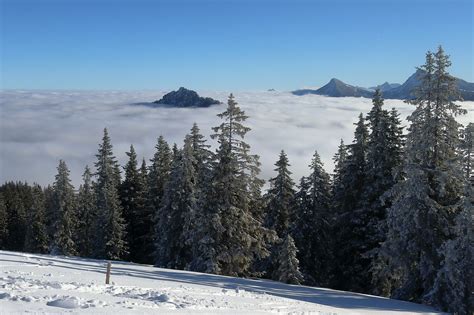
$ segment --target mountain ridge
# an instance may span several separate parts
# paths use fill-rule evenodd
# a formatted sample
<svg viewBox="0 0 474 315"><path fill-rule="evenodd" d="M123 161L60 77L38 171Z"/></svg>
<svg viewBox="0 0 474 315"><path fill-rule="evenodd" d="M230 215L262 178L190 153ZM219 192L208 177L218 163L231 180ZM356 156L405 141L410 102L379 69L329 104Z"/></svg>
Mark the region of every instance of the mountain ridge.
<svg viewBox="0 0 474 315"><path fill-rule="evenodd" d="M420 84L420 80L423 75L423 71L419 69L414 73L402 84L386 82L371 88L364 88L348 84L333 77L326 85L318 89L301 89L292 91L292 94L300 96L309 94L322 95L332 97L362 97L371 98L376 88L380 88L383 93L383 97L387 99L398 99L405 100L414 98L413 92ZM474 84L455 77L455 81L463 100L470 101L474 101Z"/></svg>

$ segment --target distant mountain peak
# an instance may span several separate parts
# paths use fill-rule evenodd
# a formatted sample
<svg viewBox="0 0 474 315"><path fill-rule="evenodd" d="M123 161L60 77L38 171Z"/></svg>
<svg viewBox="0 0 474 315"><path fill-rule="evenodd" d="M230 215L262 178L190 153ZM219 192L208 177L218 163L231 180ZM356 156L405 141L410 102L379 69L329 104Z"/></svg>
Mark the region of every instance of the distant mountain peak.
<svg viewBox="0 0 474 315"><path fill-rule="evenodd" d="M355 86L350 85L336 78L332 78L327 84L320 88L316 90L312 90L310 89L293 91L293 94L298 95L313 94L329 96L336 97L371 97L373 94L373 92L367 89Z"/></svg>
<svg viewBox="0 0 474 315"><path fill-rule="evenodd" d="M169 92L165 95L159 100L152 103L156 104L160 104L178 107L208 107L216 104L220 104L220 102L214 99L207 97L200 97L197 92L181 87L176 91Z"/></svg>
<svg viewBox="0 0 474 315"><path fill-rule="evenodd" d="M424 75L425 71L418 68L403 84L384 82L383 84L372 87L368 89L350 85L336 78L332 78L326 85L318 89L302 89L291 92L295 95L303 95L310 94L323 95L333 97L363 97L372 98L375 90L379 89L383 92L383 97L387 99L400 99L405 100L414 98L413 92L419 84ZM474 84L455 77L457 86L463 99L474 101Z"/></svg>

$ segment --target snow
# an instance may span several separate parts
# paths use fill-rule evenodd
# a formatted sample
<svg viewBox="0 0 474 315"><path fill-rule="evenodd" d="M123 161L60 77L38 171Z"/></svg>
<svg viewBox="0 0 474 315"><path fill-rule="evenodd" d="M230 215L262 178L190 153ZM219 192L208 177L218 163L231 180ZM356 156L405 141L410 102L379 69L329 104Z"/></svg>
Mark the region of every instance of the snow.
<svg viewBox="0 0 474 315"><path fill-rule="evenodd" d="M439 314L427 306L373 296L311 287L288 285L272 281L245 279L174 270L156 268L152 266L121 262L112 262L111 285L105 285L106 261L69 257L29 254L5 251L0 251L0 314L16 313L55 314L69 313L78 314L146 314L150 313L171 314L313 314L323 315L350 314Z"/></svg>

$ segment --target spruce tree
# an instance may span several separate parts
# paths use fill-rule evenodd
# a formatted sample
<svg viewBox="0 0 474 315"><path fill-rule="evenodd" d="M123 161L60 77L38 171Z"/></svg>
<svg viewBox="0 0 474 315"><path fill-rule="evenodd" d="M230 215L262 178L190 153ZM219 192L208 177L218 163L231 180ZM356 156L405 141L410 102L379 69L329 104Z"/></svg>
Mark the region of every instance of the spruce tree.
<svg viewBox="0 0 474 315"><path fill-rule="evenodd" d="M282 150L280 153L279 160L275 163L277 176L271 179L270 180L270 188L265 197L267 202L266 209L266 220L265 225L276 232L279 238L283 238L288 234L290 225L290 216L293 212L295 194L294 183L291 177L291 172L288 168L290 165L286 153Z"/></svg>
<svg viewBox="0 0 474 315"><path fill-rule="evenodd" d="M44 193L40 185L35 184L32 188L32 195L33 201L32 206L28 213L28 222L26 234L25 239L25 251L29 252L38 253L47 253L48 249L49 242L47 233L45 213L45 202Z"/></svg>
<svg viewBox="0 0 474 315"><path fill-rule="evenodd" d="M462 158L462 165L465 176L469 181L474 175L474 169L473 171L474 165L474 123L470 123L463 129L462 136L460 146L460 151Z"/></svg>
<svg viewBox="0 0 474 315"><path fill-rule="evenodd" d="M173 159L178 158L179 154L179 150L180 151L176 143L174 143L172 147L172 160L175 160Z"/></svg>
<svg viewBox="0 0 474 315"><path fill-rule="evenodd" d="M338 196L342 195L344 193L343 182L343 172L348 155L347 147L344 142L342 138L338 147L338 150L334 156L333 161L335 166L333 174L332 185L332 189L333 197L339 200ZM335 207L336 209L339 207Z"/></svg>
<svg viewBox="0 0 474 315"><path fill-rule="evenodd" d="M443 260L441 268L438 272L432 290L423 298L426 302L448 312L461 315L469 315L474 313L474 273L474 208L473 203L466 198L463 210L457 215L456 222L454 229L454 238L449 240L444 243L440 251Z"/></svg>
<svg viewBox="0 0 474 315"><path fill-rule="evenodd" d="M389 113L389 123L388 142L390 155L389 156L389 165L392 165L394 181L400 180L403 176L401 167L403 163L404 154L405 150L405 138L404 131L405 127L402 124L400 117L400 113L393 107Z"/></svg>
<svg viewBox="0 0 474 315"><path fill-rule="evenodd" d="M402 141L401 128L398 124L396 111L389 112L383 108L384 102L380 90L376 90L372 101L374 105L366 117L370 131L367 140L367 148L366 163L364 172L365 176L360 197L350 214L350 220L345 250L351 253L351 267L350 289L361 292L369 292L374 288L371 288L372 275L371 268L377 258L376 252L380 243L385 240L386 228L386 212L390 204L389 198L384 197L386 192L393 187L396 182L395 174L400 165L402 148Z"/></svg>
<svg viewBox="0 0 474 315"><path fill-rule="evenodd" d="M265 197L265 226L269 229L275 231L278 238L277 242L271 249L271 256L263 262L261 267L266 270L267 274L272 275L274 269L278 267L278 252L281 248L281 244L286 236L290 231L291 217L294 212L295 186L291 176L291 171L289 171L289 162L286 153L282 150L279 156L279 160L275 163L277 176L270 180L270 187Z"/></svg>
<svg viewBox="0 0 474 315"><path fill-rule="evenodd" d="M116 259L120 259L125 256L127 252L126 235L125 225L118 191L120 183L120 172L118 164L112 150L112 145L106 128L97 154L97 162L95 163L97 180L94 187L96 198L97 219L95 225L96 244L95 247L96 251L95 255L97 258Z"/></svg>
<svg viewBox="0 0 474 315"><path fill-rule="evenodd" d="M138 173L137 188L137 195L135 201L136 206L135 219L136 226L134 230L135 234L135 238L133 246L134 256L137 263L149 263L152 261L150 256L153 246L153 244L148 243L154 238L148 234L152 230L153 223L148 211L149 209L147 201L148 195L148 172L145 160L144 158Z"/></svg>
<svg viewBox="0 0 474 315"><path fill-rule="evenodd" d="M6 230L8 231L4 246L6 250L20 251L24 250L26 230L27 230L27 210L31 208L32 200L31 195L31 188L27 183L17 182L9 182L2 186L2 190L0 191L3 195L7 216L7 226Z"/></svg>
<svg viewBox="0 0 474 315"><path fill-rule="evenodd" d="M332 177L332 188L331 186L332 200L331 208L332 210L331 223L330 223L333 235L337 235L337 226L339 215L341 214L344 196L346 192L343 179L345 166L347 161L348 155L348 149L341 138L337 151L333 157L333 161L335 166ZM332 253L336 252L336 248L334 248ZM333 245L336 245L336 242L333 242Z"/></svg>
<svg viewBox="0 0 474 315"><path fill-rule="evenodd" d="M94 225L97 219L96 203L92 178L92 174L89 167L86 165L82 178L83 178L83 182L79 189L77 211L78 215L77 239L78 250L81 256L86 257L92 257L94 254L94 246L95 242L94 235Z"/></svg>
<svg viewBox="0 0 474 315"><path fill-rule="evenodd" d="M194 123L191 130L190 134L192 145L193 154L195 163L195 168L197 176L197 189L204 193L206 192L209 181L211 178L213 155L212 151L209 151L210 145L208 145L204 136L200 132L198 125Z"/></svg>
<svg viewBox="0 0 474 315"><path fill-rule="evenodd" d="M129 160L124 168L125 172L125 178L120 188L120 197L123 210L124 218L127 228L127 242L129 246L129 260L136 262L143 262L142 252L143 252L141 237L142 238L143 231L140 230L143 226L142 222L145 211L146 203L145 205L146 191L145 183L138 167L137 156L132 144L130 147L130 151L126 153L129 158Z"/></svg>
<svg viewBox="0 0 474 315"><path fill-rule="evenodd" d="M196 173L192 139L190 136L186 136L184 143L183 149L177 152L175 158L172 163L170 177L165 189L162 205L158 214L158 223L156 230L158 234L157 241L156 264L163 267L177 269L184 269L191 263L192 255L192 238L194 231L194 222L197 208L196 189Z"/></svg>
<svg viewBox="0 0 474 315"><path fill-rule="evenodd" d="M75 236L77 225L76 201L75 199L74 188L69 177L70 172L66 164L63 160L60 160L57 170L58 170L53 187L54 195L53 203L55 218L53 222L53 236L50 248L50 253L58 255L77 255L77 246L75 242Z"/></svg>
<svg viewBox="0 0 474 315"><path fill-rule="evenodd" d="M293 229L293 237L299 252L298 258L303 273L308 284L327 285L330 279L330 262L332 258L332 242L330 232L331 211L330 213L331 191L330 178L324 169L319 155L316 150L310 165L311 174L301 180L300 190L297 195L298 201L297 200L296 220Z"/></svg>
<svg viewBox="0 0 474 315"><path fill-rule="evenodd" d="M258 179L259 167L258 156L249 154L250 146L242 140L251 129L243 124L248 118L235 101L232 93L228 100L228 107L224 112L218 115L223 121L221 125L213 128L215 134L211 136L218 141L219 145L216 155L215 165L211 182L211 187L207 199L207 205L198 218L199 236L198 245L193 247L195 252L191 268L201 271L235 276L251 274L253 262L269 255L265 241L267 230L262 226L262 222L255 214L257 210L251 208L255 201L255 194L262 182Z"/></svg>
<svg viewBox="0 0 474 315"><path fill-rule="evenodd" d="M333 198L333 208L337 216L335 224L333 228L335 232L335 254L339 263L335 266L335 275L333 285L339 289L361 291L363 289L357 286L358 281L357 277L361 274L362 270L356 270L359 266L356 262L360 254L354 250L359 246L362 235L356 235L354 232L361 233L353 228L359 225L359 219L355 210L359 208L366 179L367 161L368 130L363 115L360 113L354 134L354 140L352 144L348 146L348 155L339 172L339 186Z"/></svg>
<svg viewBox="0 0 474 315"><path fill-rule="evenodd" d="M387 261L390 283L387 289L393 297L415 301L420 301L431 292L442 264L443 258L439 251L445 242L454 237L452 230L455 225L455 217L462 211L463 207L465 181L457 155L459 126L454 117L465 112L460 106L452 101L458 96L455 86L455 79L448 74L447 69L450 65L449 59L440 46L436 54L427 53L426 62L422 67L421 85L415 93L416 99L409 102L417 107L408 118L411 124L406 142L406 155L403 171L405 178L390 191L392 205L388 212L388 228L387 239L382 245L381 253Z"/></svg>
<svg viewBox="0 0 474 315"><path fill-rule="evenodd" d="M7 210L4 198L2 192L0 192L0 249L6 249L6 247L8 236L8 223Z"/></svg>
<svg viewBox="0 0 474 315"><path fill-rule="evenodd" d="M158 241L155 237L160 233L154 229L159 225L158 219L165 187L169 179L172 159L172 153L168 144L162 136L159 136L156 146L155 145L156 151L152 159L148 175L148 180L147 203L146 212L144 216L145 221L144 222L143 231L146 231L143 236L142 242L147 246L144 250L144 255L149 263L155 263L155 254L156 249L155 245Z"/></svg>
<svg viewBox="0 0 474 315"><path fill-rule="evenodd" d="M274 271L274 279L275 279L281 282L298 285L303 282L303 276L299 269L299 262L297 258L297 249L294 242L293 238L288 234L284 239L283 243L281 244L277 259L278 259L277 264L278 268Z"/></svg>
<svg viewBox="0 0 474 315"><path fill-rule="evenodd" d="M54 229L54 223L57 217L55 210L55 205L54 188L51 186L53 185L49 185L44 188L45 206L45 214L47 231L48 235L48 239L51 240L53 239L55 230Z"/></svg>

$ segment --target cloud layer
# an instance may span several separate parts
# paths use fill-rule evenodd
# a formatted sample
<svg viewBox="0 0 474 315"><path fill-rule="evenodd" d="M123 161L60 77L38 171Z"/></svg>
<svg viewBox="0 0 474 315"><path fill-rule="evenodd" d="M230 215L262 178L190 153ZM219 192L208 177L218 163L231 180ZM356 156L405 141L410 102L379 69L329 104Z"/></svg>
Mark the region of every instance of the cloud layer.
<svg viewBox="0 0 474 315"><path fill-rule="evenodd" d="M153 155L157 137L162 134L170 144L175 143L181 146L182 140L195 121L207 137L212 127L221 123L215 115L224 110L224 105L196 109L178 108L152 108L130 104L158 100L166 91L1 91L0 98L0 181L13 180L36 182L45 185L53 182L59 159L64 159L71 170L71 175L74 185L78 188L85 165L93 166L98 145L101 140L103 127L107 127L114 146L114 152L122 166L126 161L126 152L133 143L140 158L144 157L148 161ZM361 98L332 98L315 95L295 96L287 92L235 92L236 100L249 116L248 124L252 129L246 140L251 144L253 153L261 155L262 177L267 180L274 175L273 169L280 150L284 149L288 154L295 181L308 173L308 166L313 152L317 149L328 171L333 169L332 159L341 138L348 144L352 141L355 121L360 112L367 113L370 109L372 100ZM401 113L402 118L406 118L414 107L397 100L385 100L386 108L396 107ZM474 102L463 102L468 114L458 119L463 124L474 121ZM200 95L212 97L225 103L230 92L198 91Z"/></svg>

